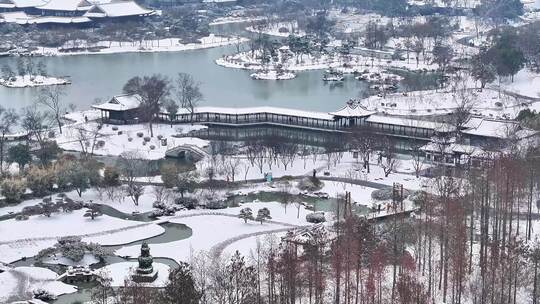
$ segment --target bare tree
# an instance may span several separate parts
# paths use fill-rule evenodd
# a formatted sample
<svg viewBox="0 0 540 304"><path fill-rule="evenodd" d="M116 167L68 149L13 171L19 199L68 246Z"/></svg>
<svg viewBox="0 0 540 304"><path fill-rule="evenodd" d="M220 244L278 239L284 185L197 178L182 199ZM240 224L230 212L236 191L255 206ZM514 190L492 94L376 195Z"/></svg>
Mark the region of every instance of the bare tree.
<svg viewBox="0 0 540 304"><path fill-rule="evenodd" d="M138 152L134 151L128 151L121 154L118 160L118 165L123 178L126 183L126 191L129 196L133 201L135 205L138 205L139 198L144 193L144 189L142 185L137 182L137 177L144 175L146 169L146 165L142 156Z"/></svg>
<svg viewBox="0 0 540 304"><path fill-rule="evenodd" d="M37 103L47 108L56 122L59 129L60 134L62 134L62 115L65 111L65 108L61 101L62 97L66 95L65 90L63 86L44 86L40 88L37 100Z"/></svg>
<svg viewBox="0 0 540 304"><path fill-rule="evenodd" d="M242 164L242 162L240 158L236 157L226 157L224 161L223 166L224 170L228 178L230 175L231 181L235 182L234 181L236 176L239 171Z"/></svg>
<svg viewBox="0 0 540 304"><path fill-rule="evenodd" d="M129 79L123 88L124 93L129 94L136 94L141 97L142 101L139 114L143 120L148 121L150 132L150 136L153 137L153 123L163 103L170 93L170 82L168 78L160 74L153 74L155 75L142 77L137 76Z"/></svg>
<svg viewBox="0 0 540 304"><path fill-rule="evenodd" d="M7 139L6 136L13 131L12 130L13 126L18 122L19 117L16 112L12 109L6 109L0 105L0 173L3 173L4 154L5 143Z"/></svg>
<svg viewBox="0 0 540 304"><path fill-rule="evenodd" d="M190 121L193 121L193 117L196 108L203 99L203 95L200 89L200 83L194 80L193 76L189 74L185 73L179 73L176 82L176 95L181 107L187 110L191 114Z"/></svg>

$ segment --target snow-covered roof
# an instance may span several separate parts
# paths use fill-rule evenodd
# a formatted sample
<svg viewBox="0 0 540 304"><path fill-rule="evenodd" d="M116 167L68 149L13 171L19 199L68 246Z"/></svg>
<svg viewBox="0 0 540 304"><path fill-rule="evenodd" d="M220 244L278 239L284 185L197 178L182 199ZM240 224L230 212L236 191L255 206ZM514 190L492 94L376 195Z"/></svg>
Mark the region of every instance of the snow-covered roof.
<svg viewBox="0 0 540 304"><path fill-rule="evenodd" d="M45 0L0 0L0 7L3 8L24 8L41 6L41 5L45 4Z"/></svg>
<svg viewBox="0 0 540 304"><path fill-rule="evenodd" d="M448 130L452 128L444 123L414 119L403 118L399 117L392 116L376 115L370 115L366 120L366 122L402 126L420 128L436 130Z"/></svg>
<svg viewBox="0 0 540 304"><path fill-rule="evenodd" d="M364 107L359 104L355 103L347 103L344 107L336 111L328 113L331 114L329 115L344 117L364 117L369 116L377 112L373 111L368 110Z"/></svg>
<svg viewBox="0 0 540 304"><path fill-rule="evenodd" d="M23 12L11 12L7 13L0 13L0 22L12 23L16 23L21 25L28 24L45 24L49 23L62 24L69 24L76 23L76 24L90 22L92 21L89 18L85 17L68 17L46 16L41 16L33 17L35 16L30 16Z"/></svg>
<svg viewBox="0 0 540 304"><path fill-rule="evenodd" d="M0 0L0 8L14 8L16 7L14 3L12 1L6 0Z"/></svg>
<svg viewBox="0 0 540 304"><path fill-rule="evenodd" d="M199 107L195 109L195 113L225 114L239 115L246 114L259 114L264 113L281 115L285 115L318 119L333 120L333 116L327 113L291 109L265 106L259 107L236 108L220 107ZM188 109L180 108L178 114L189 114Z"/></svg>
<svg viewBox="0 0 540 304"><path fill-rule="evenodd" d="M537 133L536 131L523 128L516 121L492 119L477 117L472 117L465 125L466 129L461 132L465 134L486 137L505 139L514 136L519 139L529 137Z"/></svg>
<svg viewBox="0 0 540 304"><path fill-rule="evenodd" d="M85 11L89 10L92 6L92 4L86 0L50 0L45 4L40 6L37 8L44 10L67 11Z"/></svg>
<svg viewBox="0 0 540 304"><path fill-rule="evenodd" d="M156 12L153 10L144 8L139 5L133 1L122 1L120 2L114 2L94 5L85 15L87 17L97 18L110 17L141 16L144 15L150 15Z"/></svg>
<svg viewBox="0 0 540 304"><path fill-rule="evenodd" d="M48 16L44 16L42 17L38 17L29 19L26 24L44 24L48 23L61 24L77 24L91 22L92 20L86 17L66 17Z"/></svg>
<svg viewBox="0 0 540 304"><path fill-rule="evenodd" d="M26 13L22 12L9 12L5 13L1 13L0 16L0 20L2 20L2 22L11 23L16 23L25 22L30 18Z"/></svg>
<svg viewBox="0 0 540 304"><path fill-rule="evenodd" d="M473 157L479 157L485 155L485 150L481 147L463 144L459 144L455 143L448 145L442 145L432 142L431 142L420 148L422 151L429 152L440 153L442 148L444 153L449 154L456 153L469 155Z"/></svg>
<svg viewBox="0 0 540 304"><path fill-rule="evenodd" d="M119 95L115 96L109 101L105 103L97 105L93 105L92 108L103 110L116 111L123 111L135 109L139 107L142 101L142 99L139 95L135 94L132 95L128 94L123 95Z"/></svg>

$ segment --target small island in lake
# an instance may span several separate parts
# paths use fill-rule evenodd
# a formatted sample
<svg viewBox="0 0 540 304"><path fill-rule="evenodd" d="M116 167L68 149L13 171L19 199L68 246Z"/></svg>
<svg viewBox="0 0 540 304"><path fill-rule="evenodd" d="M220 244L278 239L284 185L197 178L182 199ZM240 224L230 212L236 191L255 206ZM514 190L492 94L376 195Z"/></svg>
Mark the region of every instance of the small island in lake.
<svg viewBox="0 0 540 304"><path fill-rule="evenodd" d="M46 68L42 61L37 62L28 58L18 58L16 71L9 65L5 65L1 68L0 85L11 88L19 88L32 87L56 85L66 85L72 83L68 79L61 77L54 77L47 74Z"/></svg>

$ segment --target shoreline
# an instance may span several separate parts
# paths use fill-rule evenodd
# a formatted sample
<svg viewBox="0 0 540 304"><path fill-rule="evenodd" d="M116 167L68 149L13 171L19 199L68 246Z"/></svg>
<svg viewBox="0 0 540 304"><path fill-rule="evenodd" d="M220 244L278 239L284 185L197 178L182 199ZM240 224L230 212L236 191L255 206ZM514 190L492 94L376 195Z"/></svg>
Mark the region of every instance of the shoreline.
<svg viewBox="0 0 540 304"><path fill-rule="evenodd" d="M122 42L116 41L110 42L111 46L100 49L100 51L92 51L88 50L73 52L61 52L59 48L52 48L40 47L36 50L27 53L13 54L5 57L55 57L68 56L91 55L127 54L130 53L150 53L173 52L178 52L205 49L226 46L246 42L250 39L244 37L236 36L215 36L211 35L206 37L201 38L201 43L192 43L184 44L178 43L171 46L171 41L176 40L177 42L180 38L169 38L158 41L169 41L168 45L147 47L140 44L134 45L129 42ZM216 41L205 42L207 39L218 40ZM148 41L148 42L154 44L157 40ZM109 43L106 40L99 43Z"/></svg>

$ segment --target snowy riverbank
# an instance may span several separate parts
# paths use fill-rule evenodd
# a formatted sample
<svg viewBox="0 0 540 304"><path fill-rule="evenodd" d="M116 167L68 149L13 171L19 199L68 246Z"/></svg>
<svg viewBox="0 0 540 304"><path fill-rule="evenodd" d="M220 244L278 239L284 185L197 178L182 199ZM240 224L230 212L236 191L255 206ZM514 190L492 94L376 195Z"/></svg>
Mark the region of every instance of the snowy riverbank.
<svg viewBox="0 0 540 304"><path fill-rule="evenodd" d="M256 80L288 80L296 78L296 74L289 72L279 72L275 70L270 70L268 71L262 71L255 73L251 74L250 77Z"/></svg>
<svg viewBox="0 0 540 304"><path fill-rule="evenodd" d="M84 41L74 41L68 42L59 48L53 48L41 47L31 52L30 55L37 56L54 56L77 55L102 54L129 53L174 52L210 48L224 46L248 41L248 38L238 37L232 37L216 36L212 34L208 36L199 39L199 43L181 43L179 38L170 38L155 40L146 40L130 42L114 41L102 41L91 45Z"/></svg>
<svg viewBox="0 0 540 304"><path fill-rule="evenodd" d="M71 82L64 78L60 78L47 76L35 75L25 75L23 76L15 76L8 79L0 79L0 85L11 88L15 88L36 87L41 86L60 85L64 85L71 84Z"/></svg>

